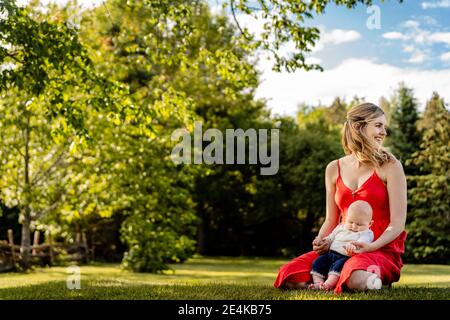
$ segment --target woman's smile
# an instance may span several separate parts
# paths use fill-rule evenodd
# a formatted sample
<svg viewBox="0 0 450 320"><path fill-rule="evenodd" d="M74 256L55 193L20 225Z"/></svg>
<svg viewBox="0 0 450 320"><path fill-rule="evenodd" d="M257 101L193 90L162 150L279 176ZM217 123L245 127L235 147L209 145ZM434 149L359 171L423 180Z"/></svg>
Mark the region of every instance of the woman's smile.
<svg viewBox="0 0 450 320"><path fill-rule="evenodd" d="M375 136L375 140L379 143L377 144L381 144L383 142L384 138L384 136Z"/></svg>

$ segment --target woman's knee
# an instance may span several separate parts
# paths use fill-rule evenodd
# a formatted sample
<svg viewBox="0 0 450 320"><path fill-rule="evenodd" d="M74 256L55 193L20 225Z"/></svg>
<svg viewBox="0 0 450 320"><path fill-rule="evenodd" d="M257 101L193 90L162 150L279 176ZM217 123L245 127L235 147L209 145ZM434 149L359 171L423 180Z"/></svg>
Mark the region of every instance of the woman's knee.
<svg viewBox="0 0 450 320"><path fill-rule="evenodd" d="M346 282L346 285L350 290L363 291L367 289L367 283L369 276L374 274L361 270L357 270L352 272L349 278Z"/></svg>

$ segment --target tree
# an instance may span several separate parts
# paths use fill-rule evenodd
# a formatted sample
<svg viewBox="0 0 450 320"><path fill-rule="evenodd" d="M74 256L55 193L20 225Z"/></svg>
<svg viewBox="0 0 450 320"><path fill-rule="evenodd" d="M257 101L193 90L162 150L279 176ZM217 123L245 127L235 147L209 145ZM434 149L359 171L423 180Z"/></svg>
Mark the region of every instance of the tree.
<svg viewBox="0 0 450 320"><path fill-rule="evenodd" d="M432 104L434 113L428 112L428 121L434 125L425 128L423 139L418 152L414 153L410 161L419 168L421 175L409 176L408 181L411 186L409 190L410 207L407 224L408 235L406 254L408 261L450 264L450 240L448 236L448 231L450 227L450 147L450 112L446 108L443 100L439 99L437 94L433 94L432 98L427 104L429 112Z"/></svg>
<svg viewBox="0 0 450 320"><path fill-rule="evenodd" d="M107 3L110 16L106 17L101 7L85 15L80 30L83 40L90 45L90 51L98 68L110 77L130 87L130 99L137 110L149 110L152 126L148 133L137 121L115 128L105 128L112 135L117 137L113 151L105 147L102 159L114 157L115 169L113 174L117 188L117 198L121 199L122 205L116 210L125 216L121 228L121 237L128 247L123 260L123 266L136 271L158 272L167 268L167 263L183 261L193 254L195 247L194 239L197 220L194 209L195 204L192 198L193 179L200 168L196 166L176 166L169 158L174 143L169 139L174 129L192 126L195 98L207 99L199 93L194 97L189 91L207 87L209 91L222 80L222 89L234 94L230 88L241 85L238 81L246 81L245 77L239 77L234 64L235 58L227 47L233 46L219 37L223 50L211 52L203 46L207 32L218 32L206 7L200 3L196 6L180 2L171 7L138 1L131 1L126 4L122 1L111 1ZM108 146L109 140L102 140L102 145Z"/></svg>
<svg viewBox="0 0 450 320"><path fill-rule="evenodd" d="M418 122L418 130L422 131L426 130L434 126L434 122L436 119L436 115L440 114L442 108L445 108L445 104L443 99L439 95L437 92L433 92L431 99L427 101L424 112L422 113Z"/></svg>
<svg viewBox="0 0 450 320"><path fill-rule="evenodd" d="M327 108L325 116L328 123L340 126L344 125L343 124L346 120L347 108L345 102L343 101L338 97L336 97L330 107Z"/></svg>
<svg viewBox="0 0 450 320"><path fill-rule="evenodd" d="M379 100L379 104L380 108L384 111L386 117L387 123L390 123L391 111L391 104L388 99L386 99L383 95Z"/></svg>
<svg viewBox="0 0 450 320"><path fill-rule="evenodd" d="M413 153L419 150L420 141L421 136L417 128L417 122L419 118L417 101L413 94L413 90L407 87L403 84L400 84L397 94L394 99L393 109L390 124L391 134L386 141L386 145L390 148L392 153L403 163L410 159ZM405 167L405 174L414 174L417 170L412 163L411 165Z"/></svg>
<svg viewBox="0 0 450 320"><path fill-rule="evenodd" d="M55 209L64 195L60 186L67 181L60 169L65 167L66 156L90 138L83 121L88 107L98 110L102 108L114 113L125 115L126 105L123 100L119 104L115 99L119 90L103 78L98 76L75 30L57 19L48 19L38 11L33 9L36 3L31 3L29 8L18 8L13 0L1 0L0 5L0 12L3 16L0 20L0 92L3 92L1 104L2 120L1 132L3 137L1 153L4 160L0 169L3 173L1 179L2 199L7 205L12 204L20 207L22 228L21 250L24 268L29 268L30 244L30 228L32 221Z"/></svg>
<svg viewBox="0 0 450 320"><path fill-rule="evenodd" d="M326 165L331 161L342 156L343 152L340 142L340 127L327 122L325 114L327 108L304 111L298 126L290 129L288 125L281 126L280 141L280 170L276 180L281 192L275 193L279 198L274 197L269 193L273 190L264 190L260 196L262 200L258 209L271 211L276 218L269 223L273 225L281 224L276 219L287 222L282 228L271 230L269 234L278 232L277 238L280 242L277 254L292 256L297 255L301 252L305 252L311 248L311 242L317 232L325 216L325 200L326 194L325 190L324 175ZM277 203L277 206L269 206L268 201ZM276 238L273 236L268 239Z"/></svg>

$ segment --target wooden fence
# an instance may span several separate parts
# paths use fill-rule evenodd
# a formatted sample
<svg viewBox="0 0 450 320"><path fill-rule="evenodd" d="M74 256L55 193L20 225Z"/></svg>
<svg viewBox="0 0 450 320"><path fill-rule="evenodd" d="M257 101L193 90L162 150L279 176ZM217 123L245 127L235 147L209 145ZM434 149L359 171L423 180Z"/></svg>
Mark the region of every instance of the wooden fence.
<svg viewBox="0 0 450 320"><path fill-rule="evenodd" d="M39 244L40 232L35 230L31 248L30 265L51 266L58 262L70 261L75 262L85 263L89 262L90 251L88 247L85 234L77 234L76 238L74 243L68 245L53 243L51 233L47 233L47 238L45 243ZM8 233L8 241L0 240L0 272L13 271L22 264L21 246L14 243L13 231L9 228Z"/></svg>

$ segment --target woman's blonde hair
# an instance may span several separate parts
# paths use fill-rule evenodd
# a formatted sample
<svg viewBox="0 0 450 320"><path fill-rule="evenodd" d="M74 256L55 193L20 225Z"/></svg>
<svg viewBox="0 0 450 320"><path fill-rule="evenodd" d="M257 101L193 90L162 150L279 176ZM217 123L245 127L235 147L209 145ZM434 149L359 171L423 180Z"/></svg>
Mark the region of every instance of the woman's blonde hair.
<svg viewBox="0 0 450 320"><path fill-rule="evenodd" d="M347 119L344 125L342 135L342 144L346 155L355 154L356 158L363 164L375 167L380 167L385 163L393 159L393 156L385 149L381 147L377 148L374 144L370 142L363 130L370 121L383 115L384 115L384 111L376 105L371 103L362 103L350 109L347 113Z"/></svg>

